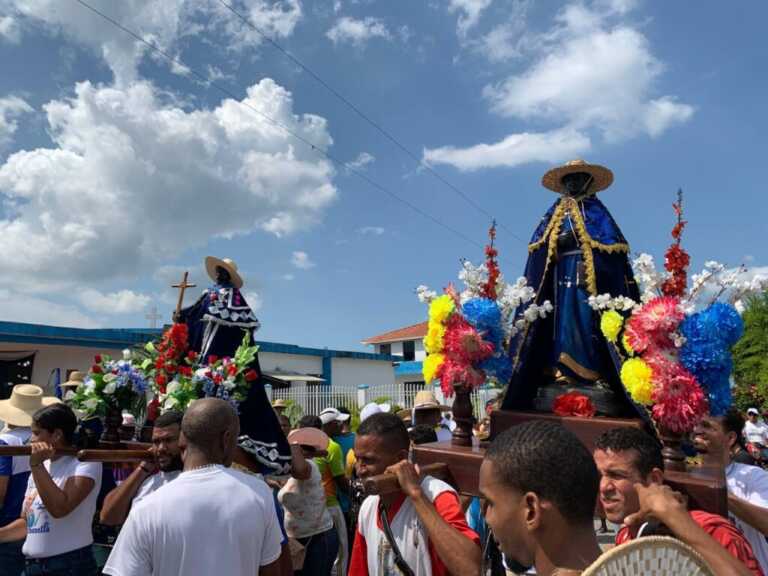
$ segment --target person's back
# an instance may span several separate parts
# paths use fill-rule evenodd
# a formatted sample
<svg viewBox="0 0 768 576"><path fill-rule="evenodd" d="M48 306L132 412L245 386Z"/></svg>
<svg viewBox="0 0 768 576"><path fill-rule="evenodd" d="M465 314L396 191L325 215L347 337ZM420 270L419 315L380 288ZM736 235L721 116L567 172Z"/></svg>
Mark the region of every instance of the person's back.
<svg viewBox="0 0 768 576"><path fill-rule="evenodd" d="M281 552L280 537L272 494L266 483L256 476L215 465L182 473L174 482L161 488L136 505L122 531L130 538L145 538L153 560L151 567L153 575L182 574L186 576L219 574L226 575L256 575L260 566L276 561ZM134 574L132 566L127 573Z"/></svg>

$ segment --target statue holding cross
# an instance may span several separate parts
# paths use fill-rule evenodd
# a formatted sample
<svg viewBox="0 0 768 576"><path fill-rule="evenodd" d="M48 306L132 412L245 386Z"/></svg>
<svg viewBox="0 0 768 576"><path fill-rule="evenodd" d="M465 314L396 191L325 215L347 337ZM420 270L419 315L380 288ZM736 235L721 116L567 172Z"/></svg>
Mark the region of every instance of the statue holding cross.
<svg viewBox="0 0 768 576"><path fill-rule="evenodd" d="M206 271L215 284L206 289L194 304L186 308L181 308L185 290L195 285L188 283L188 274L185 273L181 283L173 286L179 290L178 306L174 316L174 322L187 323L190 349L199 353L202 362L209 362L214 358L233 357L246 332L250 334L252 342L260 324L241 292L243 281L233 260L209 256L205 260ZM289 448L267 396L264 386L264 378L257 355L251 367L259 374L259 378L253 381L247 399L238 406L240 421L240 435L238 445L258 463L261 472L283 474L289 470L291 457Z"/></svg>

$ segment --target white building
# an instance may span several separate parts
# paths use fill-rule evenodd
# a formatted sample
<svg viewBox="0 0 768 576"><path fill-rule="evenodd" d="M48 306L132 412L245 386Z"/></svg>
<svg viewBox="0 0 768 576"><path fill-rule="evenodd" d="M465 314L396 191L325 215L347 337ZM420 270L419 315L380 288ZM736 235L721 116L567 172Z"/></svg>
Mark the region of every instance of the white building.
<svg viewBox="0 0 768 576"><path fill-rule="evenodd" d="M56 380L64 381L72 370L86 371L93 364L95 354L108 354L114 357L119 356L123 349L142 344L159 337L162 330L140 329L87 329L7 322L0 322L0 398L9 397L11 385L19 383L34 383L53 393ZM257 341L261 369L275 388L286 387L294 383L320 386L324 385L354 390L360 385L394 387L393 356L385 354L312 348L280 343Z"/></svg>

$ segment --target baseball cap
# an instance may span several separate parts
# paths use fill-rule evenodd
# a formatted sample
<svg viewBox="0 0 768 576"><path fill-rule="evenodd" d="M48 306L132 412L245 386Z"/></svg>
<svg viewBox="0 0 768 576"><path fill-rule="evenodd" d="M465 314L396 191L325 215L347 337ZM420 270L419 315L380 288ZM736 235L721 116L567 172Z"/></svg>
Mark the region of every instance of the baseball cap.
<svg viewBox="0 0 768 576"><path fill-rule="evenodd" d="M360 420L361 422L365 420L369 417L375 414L380 413L388 413L391 408L390 404L385 403L379 404L372 402L364 406L360 413Z"/></svg>
<svg viewBox="0 0 768 576"><path fill-rule="evenodd" d="M319 415L321 421L323 425L336 421L342 422L346 421L350 418L350 414L344 414L340 412L335 408L330 407L323 410Z"/></svg>
<svg viewBox="0 0 768 576"><path fill-rule="evenodd" d="M754 407L750 407L747 411L747 414L750 415L752 414L759 415L759 411L755 408Z"/></svg>

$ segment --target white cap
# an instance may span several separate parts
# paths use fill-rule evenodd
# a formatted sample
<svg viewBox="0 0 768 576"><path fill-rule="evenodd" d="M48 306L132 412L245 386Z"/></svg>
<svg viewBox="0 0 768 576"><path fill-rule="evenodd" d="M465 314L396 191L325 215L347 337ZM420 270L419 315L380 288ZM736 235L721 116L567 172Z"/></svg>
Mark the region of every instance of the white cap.
<svg viewBox="0 0 768 576"><path fill-rule="evenodd" d="M321 421L323 425L336 421L342 422L346 421L350 418L350 414L344 414L340 412L335 408L330 407L323 410L319 415Z"/></svg>
<svg viewBox="0 0 768 576"><path fill-rule="evenodd" d="M382 403L384 404L378 404L373 402L368 404L363 407L360 413L360 422L364 421L369 417L375 414L380 413L388 413L391 408L390 404Z"/></svg>
<svg viewBox="0 0 768 576"><path fill-rule="evenodd" d="M749 415L752 414L759 415L759 411L755 408L754 407L750 407L747 411L748 416Z"/></svg>

